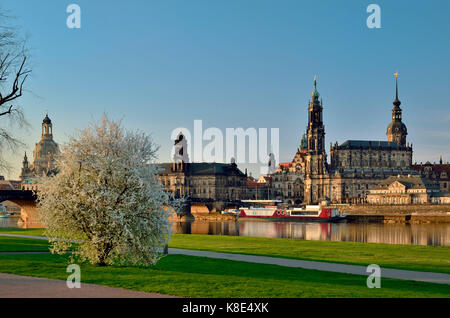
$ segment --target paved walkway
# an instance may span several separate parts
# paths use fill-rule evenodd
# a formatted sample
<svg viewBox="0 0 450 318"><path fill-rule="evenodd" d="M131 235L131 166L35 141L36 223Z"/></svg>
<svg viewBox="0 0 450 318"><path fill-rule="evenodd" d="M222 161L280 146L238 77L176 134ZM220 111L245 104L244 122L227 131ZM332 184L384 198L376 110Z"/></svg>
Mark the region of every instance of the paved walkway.
<svg viewBox="0 0 450 318"><path fill-rule="evenodd" d="M276 265L290 267L344 273L368 276L365 266L334 263L291 259L262 256L245 255L241 254L225 253L181 249L169 248L169 254L179 254L193 256L205 257L223 259L255 263ZM450 284L450 274L430 272L424 272L392 269L386 268L381 268L381 277L408 280L427 282L442 284ZM45 237L39 236L33 236L9 234L0 234L2 236L18 237L40 239L46 239Z"/></svg>
<svg viewBox="0 0 450 318"><path fill-rule="evenodd" d="M18 234L14 234L0 233L0 236L9 237L25 238L32 239L47 240L47 237L41 236L23 235Z"/></svg>
<svg viewBox="0 0 450 318"><path fill-rule="evenodd" d="M165 298L174 296L128 290L120 288L91 284L81 283L81 288L75 288L71 289L66 286L66 281L53 279L41 278L0 273L0 298Z"/></svg>
<svg viewBox="0 0 450 318"><path fill-rule="evenodd" d="M294 259L268 257L264 256L258 256L238 254L202 251L179 249L169 248L169 254L180 254L184 255L205 257L223 259L255 263L268 264L291 267L318 270L368 276L371 273L366 273L366 266L351 265L323 262L298 260ZM391 278L427 282L443 284L450 284L450 274L437 273L431 272L423 272L404 270L381 268L381 278Z"/></svg>

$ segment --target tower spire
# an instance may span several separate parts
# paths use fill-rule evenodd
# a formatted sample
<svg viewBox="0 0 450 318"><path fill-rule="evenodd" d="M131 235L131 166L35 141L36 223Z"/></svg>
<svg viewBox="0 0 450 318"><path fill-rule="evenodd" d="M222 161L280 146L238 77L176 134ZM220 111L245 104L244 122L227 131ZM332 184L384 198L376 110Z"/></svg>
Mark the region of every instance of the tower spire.
<svg viewBox="0 0 450 318"><path fill-rule="evenodd" d="M396 88L395 99L393 103L395 107L399 107L401 103L398 98L398 74L399 76L398 72L395 72L394 74L396 81Z"/></svg>
<svg viewBox="0 0 450 318"><path fill-rule="evenodd" d="M386 134L388 138L388 141L392 142L396 142L397 144L402 146L406 146L406 140L407 130L406 126L402 121L402 110L400 107L401 102L398 98L398 72L394 72L396 88L395 89L395 99L393 102L394 106L392 110L392 122L388 126Z"/></svg>
<svg viewBox="0 0 450 318"><path fill-rule="evenodd" d="M314 101L315 100L317 99L317 101L320 95L318 91L317 90L317 85L316 74L314 77L314 89L312 93L312 97Z"/></svg>
<svg viewBox="0 0 450 318"><path fill-rule="evenodd" d="M395 73L396 79L396 100L398 100L398 73Z"/></svg>

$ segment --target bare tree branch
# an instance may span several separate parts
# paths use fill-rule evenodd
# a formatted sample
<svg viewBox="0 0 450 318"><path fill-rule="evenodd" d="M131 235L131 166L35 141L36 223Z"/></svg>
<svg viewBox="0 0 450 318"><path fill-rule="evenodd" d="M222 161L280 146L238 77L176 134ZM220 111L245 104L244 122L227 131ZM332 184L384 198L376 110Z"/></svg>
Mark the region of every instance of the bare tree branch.
<svg viewBox="0 0 450 318"><path fill-rule="evenodd" d="M25 45L25 41L19 35L18 29L11 24L12 18L5 13L0 7L0 170L9 170L10 166L4 158L5 150L14 151L20 146L24 146L22 142L13 136L13 127L17 126L21 128L28 125L24 117L22 109L18 103L24 92L24 85L31 71L28 67Z"/></svg>

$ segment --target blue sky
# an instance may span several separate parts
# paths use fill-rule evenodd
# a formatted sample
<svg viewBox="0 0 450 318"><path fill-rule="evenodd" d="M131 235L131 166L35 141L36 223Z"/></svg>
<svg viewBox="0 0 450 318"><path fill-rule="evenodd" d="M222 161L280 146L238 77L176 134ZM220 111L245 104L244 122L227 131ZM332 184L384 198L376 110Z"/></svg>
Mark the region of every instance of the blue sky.
<svg viewBox="0 0 450 318"><path fill-rule="evenodd" d="M20 102L31 125L30 130L16 132L27 144L26 150L30 154L40 137L40 124L47 108L53 122L56 142L63 143L77 128L85 128L89 121L100 118L104 111L116 119L123 118L124 127L152 133L154 139L160 146L159 161L170 161L171 131L180 126L193 130L194 119L202 119L204 127L231 128L280 128L280 161L291 161L307 123L307 105L312 89L313 76L318 75L318 89L323 99L327 149L330 142L358 139L386 140L385 132L390 119L395 87L393 72L399 71L399 97L402 102L403 118L409 132L407 139L414 147L413 161L438 161L441 154L450 162L450 87L449 1L339 1L259 0L121 1L3 0L0 5L16 17L15 22L29 38L33 72L27 83L27 92ZM66 6L76 2L81 8L81 29L67 29L66 24ZM370 29L366 27L367 7L372 2L381 7L381 29ZM24 149L10 157L16 168L8 177L17 178Z"/></svg>

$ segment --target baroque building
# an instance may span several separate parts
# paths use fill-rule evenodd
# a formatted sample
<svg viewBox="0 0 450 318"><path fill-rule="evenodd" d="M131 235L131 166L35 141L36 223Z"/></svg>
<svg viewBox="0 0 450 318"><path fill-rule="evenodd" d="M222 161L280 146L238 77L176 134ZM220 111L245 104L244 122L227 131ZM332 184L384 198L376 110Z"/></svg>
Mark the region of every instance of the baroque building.
<svg viewBox="0 0 450 318"><path fill-rule="evenodd" d="M442 197L439 190L439 185L434 182L419 175L408 175L406 176L391 176L386 179L369 191L370 192L367 197L367 202L371 204L413 204L434 203L435 199L441 199Z"/></svg>
<svg viewBox="0 0 450 318"><path fill-rule="evenodd" d="M33 154L33 164L28 163L28 158L25 152L20 178L22 183L22 189L27 190L38 190L39 177L53 173L55 173L55 158L59 153L59 146L53 139L53 128L51 119L46 115L42 122L41 139L35 146Z"/></svg>
<svg viewBox="0 0 450 318"><path fill-rule="evenodd" d="M303 202L304 195L303 176L304 178L305 159L307 144L306 134L304 133L301 139L301 144L291 162L280 163L277 170L272 176L273 199L281 200L289 204L298 204Z"/></svg>
<svg viewBox="0 0 450 318"><path fill-rule="evenodd" d="M412 165L412 168L423 177L434 181L438 183L442 192L450 192L450 163L443 163L442 156L441 157L439 163L433 163L433 164L428 161L424 164L421 163Z"/></svg>
<svg viewBox="0 0 450 318"><path fill-rule="evenodd" d="M187 151L187 144L185 136L180 132L175 141L174 147L175 151L172 163L162 163L157 165L161 168L157 176L167 192L171 192L174 196L179 197L183 196L192 201L232 201L241 199L246 196L247 186L247 175L239 170L233 159L230 164L222 163L190 163Z"/></svg>
<svg viewBox="0 0 450 318"><path fill-rule="evenodd" d="M377 140L348 140L340 144L336 143L330 145L330 162L328 162L325 147L325 127L323 121L323 103L317 88L317 81L315 76L312 97L308 105L308 121L306 133L301 140L301 145L291 162L287 163L281 163L277 171L274 175L274 190L277 194L277 186L282 194L275 198L289 198L288 203L303 202L307 204L317 203L323 199L328 199L335 203L354 203L365 202L370 189L376 186L390 176L413 174L412 165L412 144L406 143L407 130L406 126L402 121L402 114L401 103L398 97L398 84L396 75L395 99L393 103L392 116L386 132L387 141ZM292 189L294 185L293 180L297 182L297 192L289 193L290 188L284 189L277 183L277 178L291 183ZM298 189L302 189L302 195L298 195Z"/></svg>

